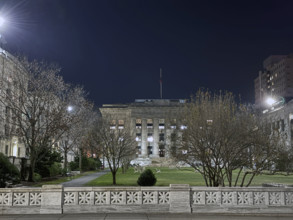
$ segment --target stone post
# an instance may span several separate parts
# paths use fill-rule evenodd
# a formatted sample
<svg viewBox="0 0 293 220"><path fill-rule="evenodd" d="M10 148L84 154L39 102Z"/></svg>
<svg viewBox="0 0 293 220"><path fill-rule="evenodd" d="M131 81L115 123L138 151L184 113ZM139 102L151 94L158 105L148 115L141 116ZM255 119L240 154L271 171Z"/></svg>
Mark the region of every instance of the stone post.
<svg viewBox="0 0 293 220"><path fill-rule="evenodd" d="M142 119L141 137L142 141L141 139L141 153L142 157L146 157L148 156L147 153L147 121L146 119Z"/></svg>
<svg viewBox="0 0 293 220"><path fill-rule="evenodd" d="M172 213L191 213L191 203L190 192L190 188L189 184L170 184L170 208L169 212Z"/></svg>
<svg viewBox="0 0 293 220"><path fill-rule="evenodd" d="M153 146L153 157L155 157L155 158L159 157L159 119L155 118L153 120L153 141L154 139Z"/></svg>
<svg viewBox="0 0 293 220"><path fill-rule="evenodd" d="M41 205L40 214L62 214L63 212L63 186L61 185L43 185L42 188L42 192Z"/></svg>

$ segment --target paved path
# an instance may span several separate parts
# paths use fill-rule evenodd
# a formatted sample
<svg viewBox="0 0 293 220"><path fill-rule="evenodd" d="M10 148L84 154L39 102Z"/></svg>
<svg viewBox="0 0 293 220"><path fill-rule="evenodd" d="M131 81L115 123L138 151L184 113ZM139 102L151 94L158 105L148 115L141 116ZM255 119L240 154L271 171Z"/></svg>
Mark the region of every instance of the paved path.
<svg viewBox="0 0 293 220"><path fill-rule="evenodd" d="M293 220L293 215L281 216L271 214L269 215L259 215L261 216L253 215L228 215L210 214L206 215L200 214L133 214L124 214L126 213L120 214L119 213L113 214L107 214L62 214L58 214L52 215L54 214L32 215L0 215L0 220L36 220L40 219L41 220L78 220L76 219L85 220L120 220L118 219L125 220L164 220L162 219L171 220L177 219L182 220Z"/></svg>
<svg viewBox="0 0 293 220"><path fill-rule="evenodd" d="M72 180L67 182L62 183L63 186L66 187L80 187L87 183L88 182L101 176L111 171L107 170L103 170L105 171L102 171L88 175L75 179ZM0 218L1 220L1 216Z"/></svg>

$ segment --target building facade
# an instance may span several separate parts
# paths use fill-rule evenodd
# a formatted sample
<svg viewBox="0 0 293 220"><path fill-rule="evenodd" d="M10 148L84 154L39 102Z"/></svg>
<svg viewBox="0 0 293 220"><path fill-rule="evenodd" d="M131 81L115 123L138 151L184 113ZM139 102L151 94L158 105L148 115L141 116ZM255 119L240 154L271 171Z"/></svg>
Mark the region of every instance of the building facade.
<svg viewBox="0 0 293 220"><path fill-rule="evenodd" d="M273 97L277 99L281 97L285 99L293 98L293 55L291 54L289 55L273 55L264 60L263 65L263 70L259 71L259 76L254 80L255 96L255 104L259 107L263 106L267 97Z"/></svg>
<svg viewBox="0 0 293 220"><path fill-rule="evenodd" d="M5 99L7 101L9 95L15 94L16 86L15 87L14 75L18 73L20 66L15 58L10 54L6 51L0 48L0 84L1 88L0 93L1 91L0 114L0 152L9 157L11 161L16 165L19 166L20 162L20 158L24 158L26 155L26 150L24 145L21 141L17 134L18 133L17 128L13 123L14 118L12 113L12 109L9 108L8 103L5 103Z"/></svg>
<svg viewBox="0 0 293 220"><path fill-rule="evenodd" d="M178 116L180 109L184 106L185 100L159 99L136 99L135 102L128 104L105 104L99 109L103 117L114 116L111 125L112 129L122 129L124 125L129 126L134 135L137 145L136 157L150 158L169 157L172 144L172 135L175 134L177 126L181 126L178 121Z"/></svg>
<svg viewBox="0 0 293 220"><path fill-rule="evenodd" d="M285 146L287 150L288 150L292 149L293 137L293 100L292 100L287 103L264 113L265 120L266 120L271 124L271 128L274 130L278 130L280 133L284 135L285 139Z"/></svg>

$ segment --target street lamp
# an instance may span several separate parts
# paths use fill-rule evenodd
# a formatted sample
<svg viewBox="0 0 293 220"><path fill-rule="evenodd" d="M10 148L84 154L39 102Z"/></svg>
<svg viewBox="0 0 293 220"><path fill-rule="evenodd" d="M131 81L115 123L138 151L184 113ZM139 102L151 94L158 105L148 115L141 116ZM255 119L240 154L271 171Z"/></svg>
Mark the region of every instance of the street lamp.
<svg viewBox="0 0 293 220"><path fill-rule="evenodd" d="M5 37L4 39L3 33L2 35L0 31L0 46L3 47L3 44L6 44ZM4 26L5 20L3 17L0 17L0 28L2 28Z"/></svg>
<svg viewBox="0 0 293 220"><path fill-rule="evenodd" d="M73 110L73 106L70 106L70 104L67 108L68 113L69 112L72 112Z"/></svg>
<svg viewBox="0 0 293 220"><path fill-rule="evenodd" d="M4 25L5 21L6 20L2 17L0 17L0 27L2 27Z"/></svg>
<svg viewBox="0 0 293 220"><path fill-rule="evenodd" d="M285 103L285 99L283 97L279 96L275 97L266 97L268 98L264 101L270 106L273 107L279 104L283 104Z"/></svg>
<svg viewBox="0 0 293 220"><path fill-rule="evenodd" d="M266 98L265 102L268 107L267 109L263 110L263 113L267 113L267 112L275 110L276 107L280 107L279 108L285 103L285 101L284 97L278 96L276 96L272 97L270 96Z"/></svg>
<svg viewBox="0 0 293 220"><path fill-rule="evenodd" d="M268 97L265 102L270 106L273 106L276 102L276 100L274 98L270 97Z"/></svg>

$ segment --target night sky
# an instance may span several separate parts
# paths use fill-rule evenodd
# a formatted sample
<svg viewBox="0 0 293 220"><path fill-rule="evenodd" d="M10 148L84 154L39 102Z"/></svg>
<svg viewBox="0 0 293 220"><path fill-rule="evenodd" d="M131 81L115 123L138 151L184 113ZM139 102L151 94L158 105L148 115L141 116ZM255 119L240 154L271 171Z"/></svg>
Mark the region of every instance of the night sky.
<svg viewBox="0 0 293 220"><path fill-rule="evenodd" d="M147 98L154 99L160 97L159 80L159 69L163 68L163 98L187 98L200 87L208 88L212 90L227 90L241 96L243 102L254 102L254 89L253 81L258 75L258 71L262 69L262 63L264 59L273 54L288 54L293 52L293 1L272 0L237 0L231 1L181 0L61 0L0 0L0 14L7 20L0 30L7 40L5 47L9 52L26 54L31 58L41 59L59 64L62 69L62 74L66 82L77 84L82 84L89 93L89 97L98 107L102 104L133 102L137 98Z"/></svg>

